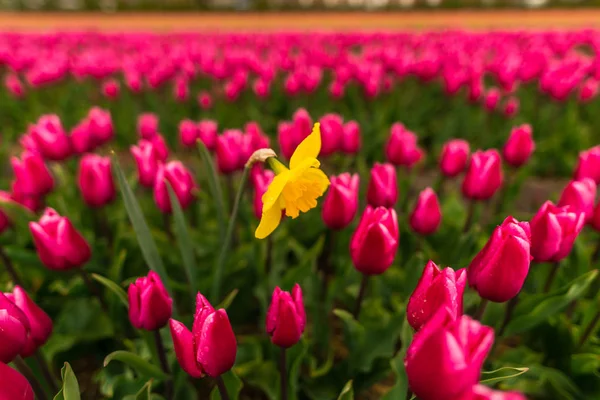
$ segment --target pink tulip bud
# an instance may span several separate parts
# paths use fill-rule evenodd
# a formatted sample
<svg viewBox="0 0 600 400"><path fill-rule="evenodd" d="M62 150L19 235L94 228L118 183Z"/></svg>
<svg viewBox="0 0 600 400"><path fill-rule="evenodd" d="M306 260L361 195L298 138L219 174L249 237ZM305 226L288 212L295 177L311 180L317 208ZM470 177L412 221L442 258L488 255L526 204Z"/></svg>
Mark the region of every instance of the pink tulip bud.
<svg viewBox="0 0 600 400"><path fill-rule="evenodd" d="M418 331L435 313L440 308L445 307L450 310L454 318L459 318L463 312L463 295L466 284L466 269L462 269L455 272L452 268L448 267L442 270L432 261L429 261L425 267L416 288L409 298L406 315L407 319L412 328Z"/></svg>
<svg viewBox="0 0 600 400"><path fill-rule="evenodd" d="M264 99L269 97L270 91L270 83L267 81L263 79L258 79L254 82L253 86L253 90L257 97L261 99Z"/></svg>
<svg viewBox="0 0 600 400"><path fill-rule="evenodd" d="M441 151L439 164L442 174L447 177L455 177L465 170L470 154L470 147L467 141L459 139L453 139L445 143Z"/></svg>
<svg viewBox="0 0 600 400"><path fill-rule="evenodd" d="M2 376L2 380L0 382L0 399L5 400L34 400L34 393L27 379L14 369L4 363L0 362L0 376Z"/></svg>
<svg viewBox="0 0 600 400"><path fill-rule="evenodd" d="M112 100L118 98L120 93L120 87L119 82L113 79L109 79L102 84L102 94L107 98Z"/></svg>
<svg viewBox="0 0 600 400"><path fill-rule="evenodd" d="M395 210L382 207L375 208L367 206L362 216L358 226L352 236L350 246L350 251L354 266L357 270L366 275L376 275L384 273L391 265L395 257L399 241L399 231L397 217Z"/></svg>
<svg viewBox="0 0 600 400"><path fill-rule="evenodd" d="M283 348L288 348L298 343L304 331L306 324L306 315L303 302L302 290L297 283L291 293L282 290L278 287L275 288L267 314L266 325L266 331L271 337L272 343Z"/></svg>
<svg viewBox="0 0 600 400"><path fill-rule="evenodd" d="M349 121L343 125L343 130L341 144L341 149L344 153L349 155L358 153L361 147L361 133L359 124L355 121Z"/></svg>
<svg viewBox="0 0 600 400"><path fill-rule="evenodd" d="M508 118L511 118L515 116L518 112L520 103L518 98L514 97L509 97L504 105L503 112L504 116Z"/></svg>
<svg viewBox="0 0 600 400"><path fill-rule="evenodd" d="M154 184L159 167L162 163L158 156L155 148L152 143L146 140L140 140L137 146L132 146L130 150L135 159L138 173L138 178L141 185L145 187L152 188Z"/></svg>
<svg viewBox="0 0 600 400"><path fill-rule="evenodd" d="M600 201L596 207L595 207L593 216L591 222L590 220L590 224L595 231L600 231Z"/></svg>
<svg viewBox="0 0 600 400"><path fill-rule="evenodd" d="M87 119L82 121L74 127L73 127L71 131L70 138L74 152L77 154L85 154L83 153L94 151L97 144L94 137L91 132L90 127L89 121Z"/></svg>
<svg viewBox="0 0 600 400"><path fill-rule="evenodd" d="M198 134L200 139L204 144L209 151L213 151L215 149L217 140L218 128L217 122L212 120L203 120L197 123Z"/></svg>
<svg viewBox="0 0 600 400"><path fill-rule="evenodd" d="M469 286L476 290L482 298L495 302L505 302L515 297L520 291L528 274L531 258L531 236L530 227L527 222L519 222L511 217L507 217L502 224L495 229L491 237L485 246L474 258L467 269Z"/></svg>
<svg viewBox="0 0 600 400"><path fill-rule="evenodd" d="M190 171L179 161L172 161L159 167L154 187L154 196L155 202L159 209L164 213L171 213L172 209L167 187L166 182L170 184L180 204L183 209L187 208L192 202L194 198L193 190L197 187Z"/></svg>
<svg viewBox="0 0 600 400"><path fill-rule="evenodd" d="M424 235L429 235L437 231L442 219L440 205L436 193L430 188L426 188L420 193L414 208L410 216L410 227L417 233Z"/></svg>
<svg viewBox="0 0 600 400"><path fill-rule="evenodd" d="M586 178L569 182L563 191L557 205L560 207L570 205L572 210L583 212L585 215L586 222L590 222L592 220L594 212L594 206L597 190L595 182L589 178Z"/></svg>
<svg viewBox="0 0 600 400"><path fill-rule="evenodd" d="M324 223L329 229L338 230L345 228L352 222L357 212L358 207L359 185L359 174L344 173L330 178L330 186L323 203L322 216Z"/></svg>
<svg viewBox="0 0 600 400"><path fill-rule="evenodd" d="M535 149L535 143L532 137L532 130L530 124L525 124L513 128L507 141L503 148L502 156L506 163L516 168L520 167L526 163Z"/></svg>
<svg viewBox="0 0 600 400"><path fill-rule="evenodd" d="M580 153L577 166L574 175L574 179L579 180L586 178L590 178L594 180L597 185L600 184L600 145L587 150Z"/></svg>
<svg viewBox="0 0 600 400"><path fill-rule="evenodd" d="M189 148L193 148L196 144L196 139L197 141L199 135L198 128L195 122L189 119L185 119L180 122L179 127L179 133L180 141L182 145Z"/></svg>
<svg viewBox="0 0 600 400"><path fill-rule="evenodd" d="M455 320L452 312L445 307L441 307L414 337L407 351L405 365L409 386L415 395L421 400L455 399L474 385L478 383L484 361L494 341L493 329L483 325L467 316L463 316ZM435 384L432 384L432 377L435 377Z"/></svg>
<svg viewBox="0 0 600 400"><path fill-rule="evenodd" d="M199 106L204 110L208 110L212 108L213 104L213 102L212 97L209 92L203 91L198 94L198 98L197 98Z"/></svg>
<svg viewBox="0 0 600 400"><path fill-rule="evenodd" d="M159 161L164 162L168 159L169 155L169 150L163 136L158 132L150 141L155 149L157 157Z"/></svg>
<svg viewBox="0 0 600 400"><path fill-rule="evenodd" d="M98 107L92 107L89 111L87 117L90 133L94 138L97 147L111 141L114 136L114 129L111 115L109 111Z"/></svg>
<svg viewBox="0 0 600 400"><path fill-rule="evenodd" d="M23 313L27 319L29 327L26 344L19 354L23 357L28 357L32 355L42 346L48 341L53 329L53 323L49 316L38 306L33 301L21 287L17 285L14 288L12 293L5 293L6 298L14 303Z"/></svg>
<svg viewBox="0 0 600 400"><path fill-rule="evenodd" d="M45 115L40 118L36 125L29 126L29 134L36 144L36 148L44 158L53 161L61 161L67 159L72 153L71 144L68 136L63 128L60 120L57 115Z"/></svg>
<svg viewBox="0 0 600 400"><path fill-rule="evenodd" d="M114 182L111 170L111 161L109 157L104 157L94 154L87 154L81 158L79 165L78 177L77 177L79 189L86 204L91 207L101 207L113 201L116 194Z"/></svg>
<svg viewBox="0 0 600 400"><path fill-rule="evenodd" d="M484 385L479 384L475 385L469 390L459 396L454 400L527 400L525 396L520 393L516 392L506 392L498 391L491 389Z"/></svg>
<svg viewBox="0 0 600 400"><path fill-rule="evenodd" d="M236 339L227 315L226 311L222 309L215 311L207 299L198 292L196 303L196 309L192 331L188 330L181 322L171 319L170 328L176 355L179 363L183 370L194 378L198 378L206 374L212 377L217 377L230 370L234 366L237 350Z"/></svg>
<svg viewBox="0 0 600 400"><path fill-rule="evenodd" d="M330 84L329 89L329 93L333 99L340 99L344 96L345 90L345 84L337 80L335 80Z"/></svg>
<svg viewBox="0 0 600 400"><path fill-rule="evenodd" d="M66 217L60 216L56 211L51 208L47 208L38 222L30 222L29 226L38 255L43 264L48 268L54 270L67 270L82 267L91 257L91 250L88 244L84 238L73 226L70 220Z"/></svg>
<svg viewBox="0 0 600 400"><path fill-rule="evenodd" d="M262 215L263 203L262 198L266 192L270 184L274 178L274 172L270 170L264 170L255 174L253 179L254 187L254 192L253 205L254 213L257 219L261 219Z"/></svg>
<svg viewBox="0 0 600 400"><path fill-rule="evenodd" d="M336 114L327 114L320 119L321 141L322 142L321 147L320 156L326 156L331 155L340 149L343 135L343 121L342 117Z"/></svg>
<svg viewBox="0 0 600 400"><path fill-rule="evenodd" d="M497 150L494 149L485 151L479 150L472 154L462 185L462 192L465 197L472 200L486 200L492 197L502 185L503 181L503 174L500 156Z"/></svg>
<svg viewBox="0 0 600 400"><path fill-rule="evenodd" d="M11 200L19 204L33 212L38 212L42 208L43 204L43 199L40 197L23 193L17 181L13 181L11 184Z"/></svg>
<svg viewBox="0 0 600 400"><path fill-rule="evenodd" d="M140 74L136 72L135 73L131 72L129 73L125 73L125 80L126 86L134 93L138 93L142 91L143 85L142 78Z"/></svg>
<svg viewBox="0 0 600 400"><path fill-rule="evenodd" d="M263 132L257 121L251 121L246 123L244 127L244 131L246 135L250 140L250 147L252 151L270 147L270 140L268 136ZM251 154L248 154L247 161Z"/></svg>
<svg viewBox="0 0 600 400"><path fill-rule="evenodd" d="M408 130L400 123L395 123L391 128L391 134L385 148L386 157L388 161L397 166L404 166L408 168L411 168L423 158L423 151L417 146L417 136L412 132Z"/></svg>
<svg viewBox="0 0 600 400"><path fill-rule="evenodd" d="M4 294L0 292L0 363L10 363L24 350L28 343L28 337L31 327L27 316L8 298ZM0 382L4 382L3 378Z"/></svg>
<svg viewBox="0 0 600 400"><path fill-rule="evenodd" d="M174 91L174 95L175 99L179 102L185 102L189 96L189 84L187 78L183 77L180 77L175 80Z"/></svg>
<svg viewBox="0 0 600 400"><path fill-rule="evenodd" d="M313 121L309 113L303 108L299 108L294 114L292 118L294 125L299 133L300 137L300 142L311 133L313 126Z"/></svg>
<svg viewBox="0 0 600 400"><path fill-rule="evenodd" d="M9 93L11 93L14 97L18 98L22 98L25 94L25 90L23 84L16 74L10 74L5 77L4 83Z"/></svg>
<svg viewBox="0 0 600 400"><path fill-rule="evenodd" d="M293 123L285 121L279 123L278 128L278 140L280 149L285 158L290 159L293 153L300 142L298 139L296 129Z"/></svg>
<svg viewBox="0 0 600 400"><path fill-rule="evenodd" d="M138 329L142 329L152 331L159 329L165 326L171 317L172 311L172 300L169 296L158 274L151 270L146 277L137 278L135 282L130 285L128 290L129 308L129 318L133 326Z"/></svg>
<svg viewBox="0 0 600 400"><path fill-rule="evenodd" d="M240 130L231 129L223 132L223 135L217 137L216 152L217 164L219 171L223 174L230 174L242 169L246 161L244 148L249 145L244 143L246 139Z"/></svg>
<svg viewBox="0 0 600 400"><path fill-rule="evenodd" d="M383 207L390 208L394 206L398 197L398 193L396 171L393 165L387 163L385 164L375 163L371 171L370 179L367 192L367 198L368 204L374 207L382 206Z"/></svg>
<svg viewBox="0 0 600 400"><path fill-rule="evenodd" d="M14 157L10 158L15 178L15 185L20 193L24 196L29 197L38 197L43 196L51 192L54 187L54 180L47 167L40 155L29 151L26 151L21 154L21 159Z"/></svg>
<svg viewBox="0 0 600 400"><path fill-rule="evenodd" d="M557 262L565 258L570 252L577 237L585 225L585 214L578 210L572 209L571 206L558 207L548 200L542 206L537 213L531 220L531 253L535 261L540 262L550 261Z"/></svg>
<svg viewBox="0 0 600 400"><path fill-rule="evenodd" d="M142 139L150 140L158 134L158 127L159 123L158 116L152 113L145 113L138 116L137 124L137 128L138 134Z"/></svg>
<svg viewBox="0 0 600 400"><path fill-rule="evenodd" d="M501 95L499 89L497 88L490 88L484 95L484 106L487 111L494 111L498 105L500 100Z"/></svg>
<svg viewBox="0 0 600 400"><path fill-rule="evenodd" d="M578 100L583 103L587 103L596 98L598 94L600 87L600 83L595 79L592 78L585 80L579 90L578 95Z"/></svg>

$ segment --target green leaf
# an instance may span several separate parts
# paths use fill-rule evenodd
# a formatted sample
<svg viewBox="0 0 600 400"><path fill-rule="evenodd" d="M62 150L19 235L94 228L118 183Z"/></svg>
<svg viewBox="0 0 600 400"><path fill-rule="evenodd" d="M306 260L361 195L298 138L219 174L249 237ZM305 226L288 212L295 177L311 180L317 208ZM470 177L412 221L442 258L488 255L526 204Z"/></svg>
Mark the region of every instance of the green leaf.
<svg viewBox="0 0 600 400"><path fill-rule="evenodd" d="M186 223L184 214L180 204L169 182L165 180L173 212L173 217L175 225L175 233L181 254L184 268L190 288L193 303L198 290L197 285L197 280L195 272L197 268L197 264L193 246Z"/></svg>
<svg viewBox="0 0 600 400"><path fill-rule="evenodd" d="M584 295L591 284L597 278L598 270L592 270L585 274L580 276L564 287L560 289L542 296L535 296L517 308L517 316L509 323L505 331L506 336L518 334L527 331L545 321L550 317L557 314L575 300Z"/></svg>
<svg viewBox="0 0 600 400"><path fill-rule="evenodd" d="M227 309L232 303L236 297L239 292L239 289L233 289L225 298L216 308L217 309Z"/></svg>
<svg viewBox="0 0 600 400"><path fill-rule="evenodd" d="M349 361L351 365L356 365L360 359L360 355L365 339L366 334L365 329L349 312L339 309L334 309L332 313L342 320L344 327L343 329L344 333L345 342L348 347L350 357Z"/></svg>
<svg viewBox="0 0 600 400"><path fill-rule="evenodd" d="M137 354L126 351L115 351L107 356L104 361L104 367L114 360L120 361L131 367L141 375L162 380L167 378L166 374L158 367L154 365L137 355Z"/></svg>
<svg viewBox="0 0 600 400"><path fill-rule="evenodd" d="M140 206L131 188L126 179L123 171L120 166L116 154L113 157L113 165L115 169L127 213L137 237L140 248L143 256L150 269L156 272L160 277L170 296L173 298L173 293L171 289L166 271L148 225L144 217ZM174 315L176 308L174 306Z"/></svg>
<svg viewBox="0 0 600 400"><path fill-rule="evenodd" d="M222 377L225 386L230 399L238 399L243 386L243 382L232 371L230 371L220 376ZM218 387L215 387L212 391L210 397L211 400L221 400L221 395L220 395Z"/></svg>
<svg viewBox="0 0 600 400"><path fill-rule="evenodd" d="M122 287L113 281L109 279L98 274L92 273L91 275L93 279L97 281L115 294L123 304L127 307L128 305L128 298L127 294Z"/></svg>
<svg viewBox="0 0 600 400"><path fill-rule="evenodd" d="M492 371L482 371L482 378L480 383L484 383L490 385L505 380L516 377L525 373L530 369L526 367L503 367Z"/></svg>
<svg viewBox="0 0 600 400"><path fill-rule="evenodd" d="M301 372L301 367L308 350L308 343L303 337L298 344L287 350L289 384L290 389L289 398L291 400L296 400L300 391L300 386L299 384Z"/></svg>
<svg viewBox="0 0 600 400"><path fill-rule="evenodd" d="M76 377L69 363L65 363L61 370L61 374L63 383L62 387L58 394L54 398L54 400L81 400L79 385Z"/></svg>
<svg viewBox="0 0 600 400"><path fill-rule="evenodd" d="M354 400L353 380L349 380L343 388L339 396L338 395L338 400Z"/></svg>
<svg viewBox="0 0 600 400"><path fill-rule="evenodd" d="M405 371L404 364L405 350L396 355L390 362L391 368L395 376L395 383L391 390L384 395L381 400L391 400L402 399L406 398L406 396L408 389L408 379Z"/></svg>
<svg viewBox="0 0 600 400"><path fill-rule="evenodd" d="M220 242L224 241L226 223L224 205L224 199L221 186L214 165L213 160L208 150L202 141L198 139L197 146L199 151L205 168L204 168L207 173L208 182L214 201L218 221Z"/></svg>

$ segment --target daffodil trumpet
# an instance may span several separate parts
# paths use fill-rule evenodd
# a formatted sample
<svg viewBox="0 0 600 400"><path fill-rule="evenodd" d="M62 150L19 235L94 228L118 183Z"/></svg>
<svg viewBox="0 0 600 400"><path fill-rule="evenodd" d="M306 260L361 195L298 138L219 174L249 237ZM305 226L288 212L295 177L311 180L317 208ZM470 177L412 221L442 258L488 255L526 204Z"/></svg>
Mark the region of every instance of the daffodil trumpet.
<svg viewBox="0 0 600 400"><path fill-rule="evenodd" d="M301 212L305 213L317 206L317 199L325 193L330 183L325 173L320 168L320 163L317 158L321 149L321 140L320 123L315 123L312 132L298 146L291 157L289 168L274 157L269 158L265 161L272 168L276 175L262 198L263 206L262 216L258 227L255 232L256 238L263 239L270 235L280 223L284 211L288 217L297 218Z"/></svg>

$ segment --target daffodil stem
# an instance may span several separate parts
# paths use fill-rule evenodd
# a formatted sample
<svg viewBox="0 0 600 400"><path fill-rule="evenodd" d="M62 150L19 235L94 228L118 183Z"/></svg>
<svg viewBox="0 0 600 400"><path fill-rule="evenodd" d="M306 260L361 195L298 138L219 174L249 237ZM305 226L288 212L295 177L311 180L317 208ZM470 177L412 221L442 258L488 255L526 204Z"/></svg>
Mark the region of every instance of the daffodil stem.
<svg viewBox="0 0 600 400"><path fill-rule="evenodd" d="M221 396L221 400L230 400L225 384L221 376L220 376L216 378L216 381L219 392Z"/></svg>
<svg viewBox="0 0 600 400"><path fill-rule="evenodd" d="M43 376L47 383L53 393L58 393L58 387L54 375L51 371L49 366L46 360L40 350L37 350L34 354L34 358L35 358L39 366Z"/></svg>
<svg viewBox="0 0 600 400"><path fill-rule="evenodd" d="M12 362L27 380L30 384L35 394L37 400L47 400L47 397L45 391L33 372L23 359L19 356Z"/></svg>
<svg viewBox="0 0 600 400"><path fill-rule="evenodd" d="M286 348L281 348L280 351L279 365L281 382L280 383L281 391L281 395L280 400L288 400L288 392L287 373L286 352Z"/></svg>
<svg viewBox="0 0 600 400"><path fill-rule="evenodd" d="M243 195L250 167L245 167L242 174L240 182L231 213L223 243L218 257L214 275L212 290L212 299L217 305L220 301L220 297L221 283L223 275L226 258L229 250L237 217L240 202Z"/></svg>
<svg viewBox="0 0 600 400"><path fill-rule="evenodd" d="M162 339L159 328L154 331L154 337L158 356L161 367L164 373L168 376L165 382L165 399L171 399L172 397L173 389L170 369L166 355L166 353Z"/></svg>
<svg viewBox="0 0 600 400"><path fill-rule="evenodd" d="M354 316L355 320L358 320L360 313L362 304L365 296L368 283L368 276L369 275L363 274L358 296L353 316Z"/></svg>
<svg viewBox="0 0 600 400"><path fill-rule="evenodd" d="M2 246L0 244L0 258L6 269L14 285L17 285L23 287L23 284L16 271L12 263L12 262L8 256L5 252Z"/></svg>
<svg viewBox="0 0 600 400"><path fill-rule="evenodd" d="M543 291L545 293L549 292L556 277L557 276L560 264L556 262L552 264L551 269L547 278Z"/></svg>
<svg viewBox="0 0 600 400"><path fill-rule="evenodd" d="M586 328L582 335L581 336L578 344L578 348L582 347L593 332L595 329L597 325L600 320L600 311L598 311L593 319Z"/></svg>

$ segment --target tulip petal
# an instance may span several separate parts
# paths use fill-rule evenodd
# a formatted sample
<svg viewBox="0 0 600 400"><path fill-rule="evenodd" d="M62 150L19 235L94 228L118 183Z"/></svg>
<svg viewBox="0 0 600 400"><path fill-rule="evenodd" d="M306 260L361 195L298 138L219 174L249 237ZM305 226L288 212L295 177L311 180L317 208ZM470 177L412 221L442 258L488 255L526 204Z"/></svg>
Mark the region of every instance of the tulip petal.
<svg viewBox="0 0 600 400"><path fill-rule="evenodd" d="M178 362L184 371L194 378L202 378L203 372L199 365L197 364L195 354L192 334L181 322L171 319L169 323L175 352Z"/></svg>
<svg viewBox="0 0 600 400"><path fill-rule="evenodd" d="M212 377L217 377L230 370L234 366L237 350L237 346L236 339L225 310L220 309L207 317L197 342L197 352L196 359L206 373Z"/></svg>
<svg viewBox="0 0 600 400"><path fill-rule="evenodd" d="M0 385L0 399L7 400L34 400L34 393L29 383L25 377L9 366L1 362L0 363L0 375L2 378Z"/></svg>

